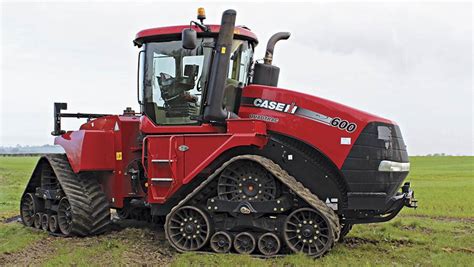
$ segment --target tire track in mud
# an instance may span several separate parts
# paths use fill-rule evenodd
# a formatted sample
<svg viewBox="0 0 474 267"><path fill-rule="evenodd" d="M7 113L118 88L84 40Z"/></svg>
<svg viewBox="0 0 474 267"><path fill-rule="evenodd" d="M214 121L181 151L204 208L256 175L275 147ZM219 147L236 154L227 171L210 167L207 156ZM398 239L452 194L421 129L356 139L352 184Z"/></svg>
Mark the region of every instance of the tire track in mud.
<svg viewBox="0 0 474 267"><path fill-rule="evenodd" d="M13 265L18 266L22 266L37 265L44 261L49 255L53 255L57 251L56 247L52 245L57 237L48 237L38 240L34 242L28 246L18 251L13 252L0 254L0 265L4 266L6 265L10 266Z"/></svg>
<svg viewBox="0 0 474 267"><path fill-rule="evenodd" d="M76 248L87 249L94 251L96 247L104 244L110 242L114 245L114 242L120 243L120 249L113 245L110 250L117 249L121 250L119 259L110 259L107 255L109 251L107 248L106 253L90 253L93 255L86 261L91 262L95 265L147 265L151 264L155 265L168 266L172 262L176 252L170 247L165 238L163 229L151 224L125 220L113 224L113 230L101 235L88 237L59 237L50 235L34 242L24 248L14 252L0 254L0 266L19 266L42 265L60 255L59 253L64 252L64 247L68 248L68 253ZM40 231L35 229L31 228L31 231Z"/></svg>

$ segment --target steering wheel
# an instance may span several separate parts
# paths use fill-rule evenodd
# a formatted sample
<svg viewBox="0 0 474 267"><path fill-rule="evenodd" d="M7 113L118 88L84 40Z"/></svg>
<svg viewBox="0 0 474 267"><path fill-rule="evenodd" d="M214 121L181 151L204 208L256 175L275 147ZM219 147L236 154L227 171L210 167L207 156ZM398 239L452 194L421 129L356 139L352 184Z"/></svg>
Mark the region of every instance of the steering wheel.
<svg viewBox="0 0 474 267"><path fill-rule="evenodd" d="M196 90L199 92L203 91L202 90L201 84L201 80L203 75L201 75L198 80L196 86Z"/></svg>

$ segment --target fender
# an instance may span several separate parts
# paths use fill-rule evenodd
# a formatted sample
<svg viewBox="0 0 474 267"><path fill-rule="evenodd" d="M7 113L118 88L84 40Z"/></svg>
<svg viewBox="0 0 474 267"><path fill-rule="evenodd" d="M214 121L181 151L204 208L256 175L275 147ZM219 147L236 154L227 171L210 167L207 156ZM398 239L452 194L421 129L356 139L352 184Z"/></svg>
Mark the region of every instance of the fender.
<svg viewBox="0 0 474 267"><path fill-rule="evenodd" d="M100 171L112 171L115 167L114 142L114 134L112 131L94 130L80 130L76 131L72 131L55 138L55 144L63 147L66 153L68 159L74 172L77 173L81 171L99 170Z"/></svg>

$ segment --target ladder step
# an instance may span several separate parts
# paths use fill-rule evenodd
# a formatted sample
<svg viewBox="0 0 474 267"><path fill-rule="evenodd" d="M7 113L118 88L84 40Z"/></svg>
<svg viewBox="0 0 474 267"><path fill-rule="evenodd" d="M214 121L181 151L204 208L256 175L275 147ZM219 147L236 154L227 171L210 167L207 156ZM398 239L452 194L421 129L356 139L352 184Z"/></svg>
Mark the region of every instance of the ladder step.
<svg viewBox="0 0 474 267"><path fill-rule="evenodd" d="M151 162L154 163L167 163L174 162L174 160L168 159L152 159Z"/></svg>
<svg viewBox="0 0 474 267"><path fill-rule="evenodd" d="M151 178L151 181L154 182L172 182L173 180L173 178Z"/></svg>

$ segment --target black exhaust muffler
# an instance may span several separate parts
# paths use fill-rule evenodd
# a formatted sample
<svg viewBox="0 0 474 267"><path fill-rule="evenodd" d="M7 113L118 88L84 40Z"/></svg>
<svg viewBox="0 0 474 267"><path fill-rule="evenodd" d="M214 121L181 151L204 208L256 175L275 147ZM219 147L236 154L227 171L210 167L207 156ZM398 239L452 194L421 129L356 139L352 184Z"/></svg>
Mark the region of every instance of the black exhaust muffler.
<svg viewBox="0 0 474 267"><path fill-rule="evenodd" d="M213 58L212 65L210 72L209 85L207 91L204 109L203 118L204 121L214 121L221 122L228 118L237 117L233 112L228 111L223 107L224 89L228 74L234 31L236 16L236 11L231 9L225 11L222 16L222 20Z"/></svg>
<svg viewBox="0 0 474 267"><path fill-rule="evenodd" d="M279 74L280 70L279 67L272 65L274 50L276 43L281 40L286 40L292 35L288 32L278 32L271 37L268 41L264 59L264 63L255 63L254 68L254 73L252 81L253 84L265 85L270 86L278 86Z"/></svg>

